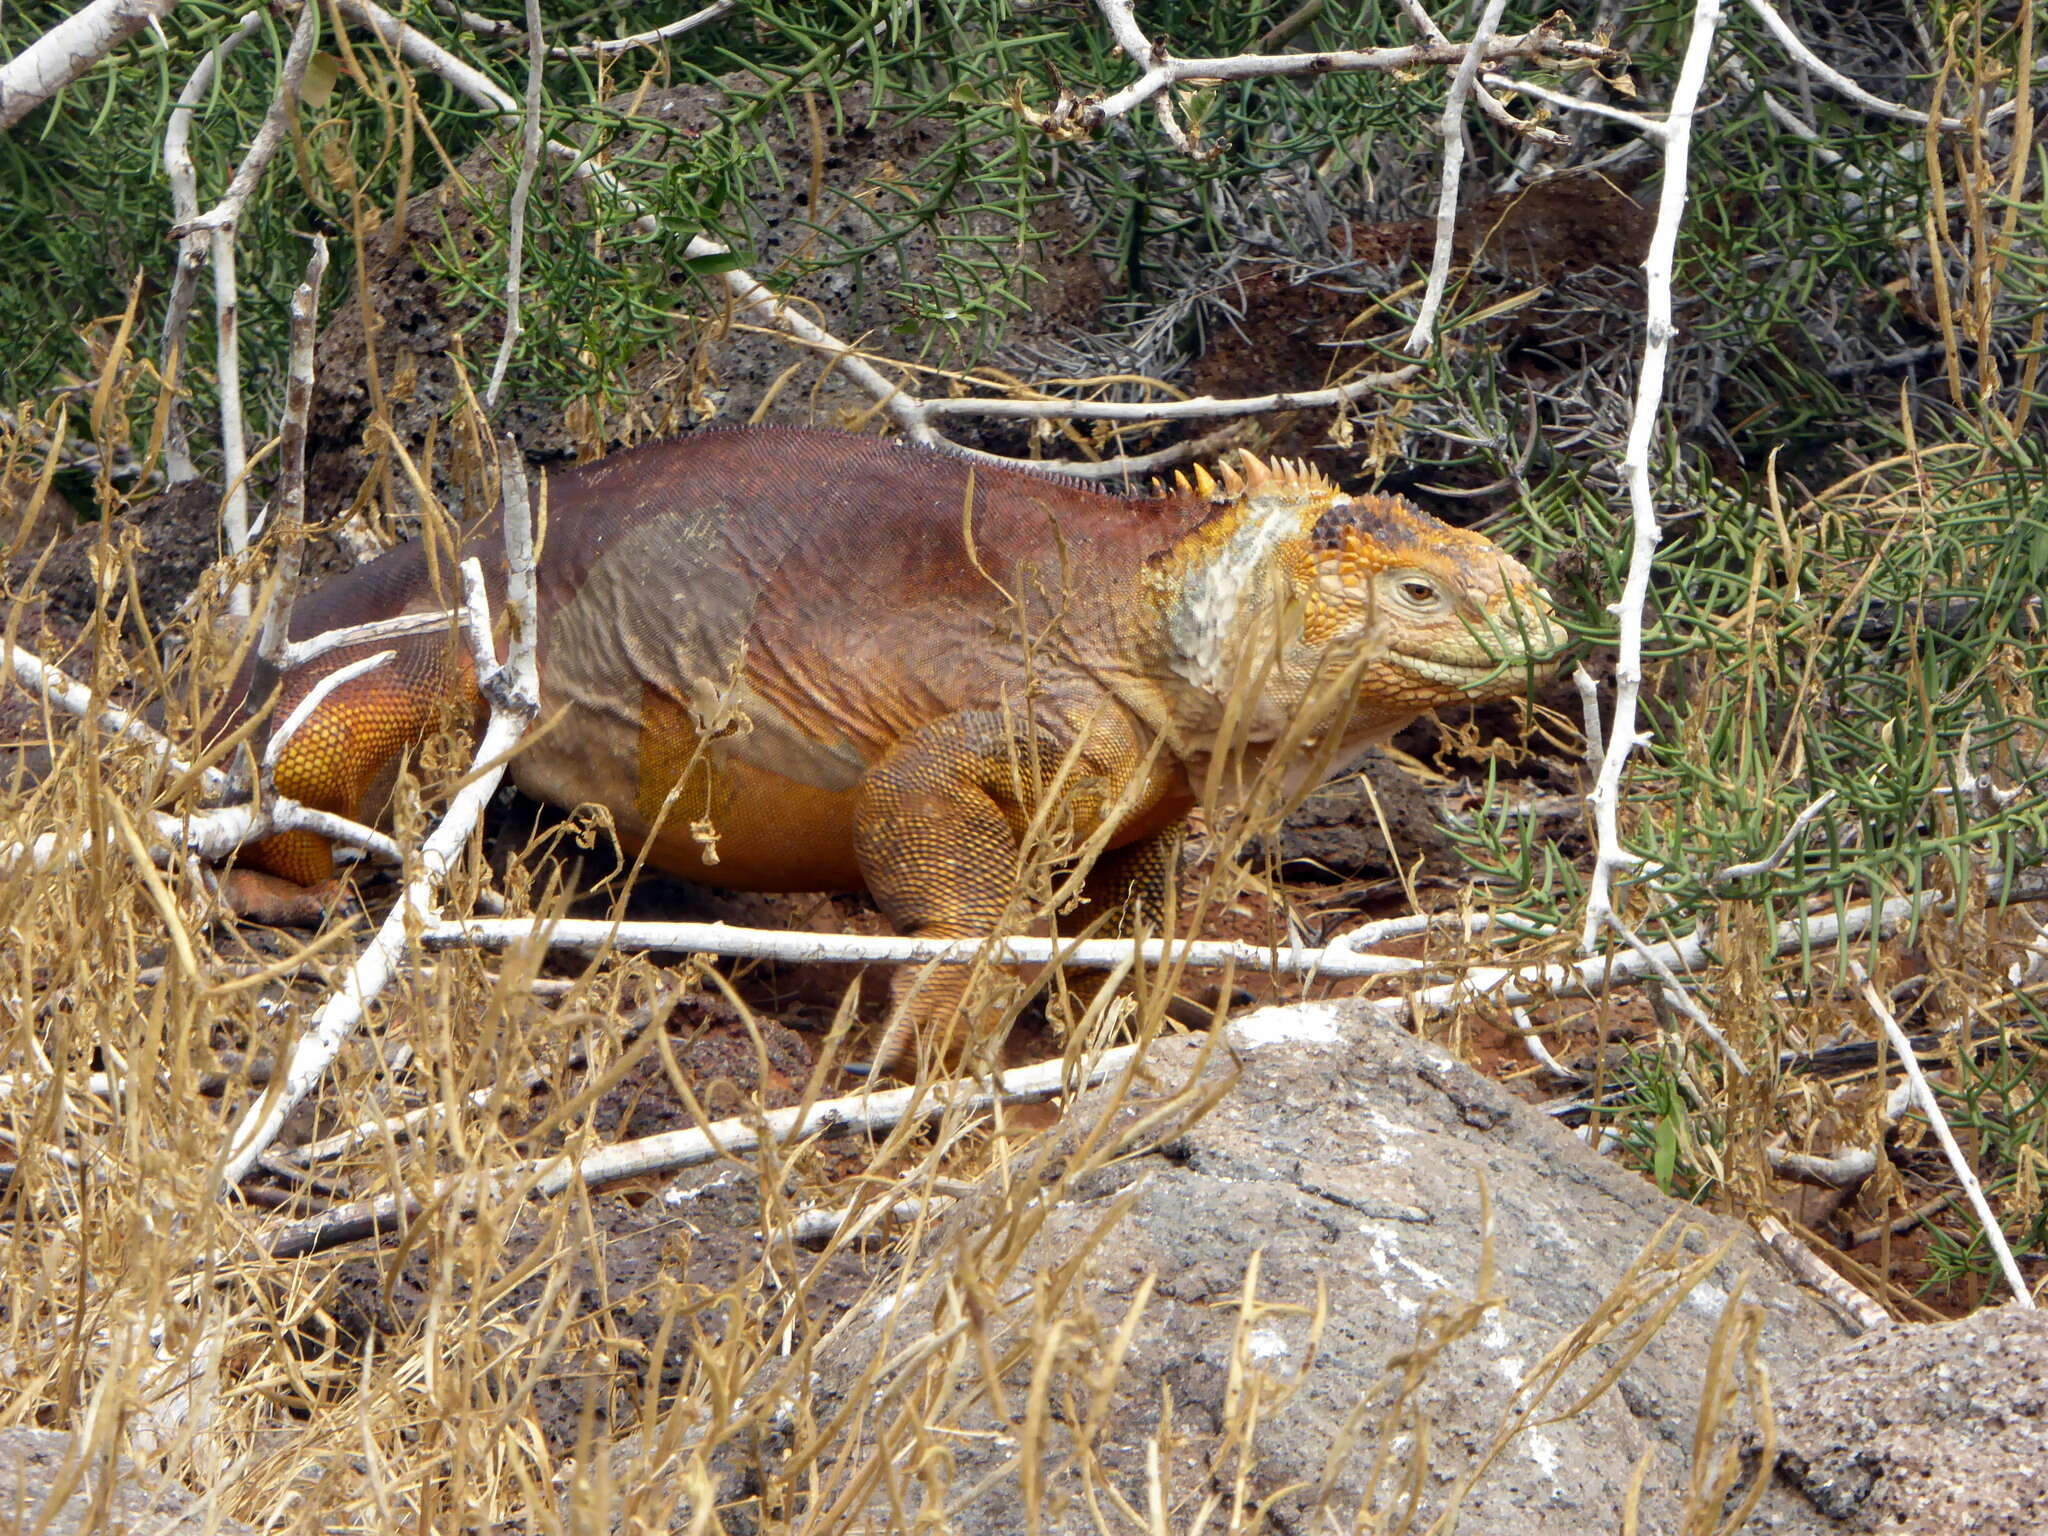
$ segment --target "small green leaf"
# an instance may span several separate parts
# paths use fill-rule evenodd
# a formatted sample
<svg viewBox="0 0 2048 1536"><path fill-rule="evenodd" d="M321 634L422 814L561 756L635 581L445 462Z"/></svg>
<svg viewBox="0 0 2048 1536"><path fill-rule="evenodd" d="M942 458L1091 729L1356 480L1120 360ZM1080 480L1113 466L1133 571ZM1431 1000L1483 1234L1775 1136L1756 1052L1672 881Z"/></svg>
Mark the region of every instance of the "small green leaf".
<svg viewBox="0 0 2048 1536"><path fill-rule="evenodd" d="M1675 1118L1666 1114L1656 1121L1653 1131L1653 1149L1652 1172L1659 1189L1668 1196L1672 1194L1678 1149L1678 1136Z"/></svg>
<svg viewBox="0 0 2048 1536"><path fill-rule="evenodd" d="M721 274L739 269L745 264L745 257L735 251L686 259L683 264L684 270L696 276L708 276Z"/></svg>
<svg viewBox="0 0 2048 1536"><path fill-rule="evenodd" d="M339 75L340 62L334 55L316 51L307 63L299 91L300 100L308 108L316 111L324 107L331 95Z"/></svg>

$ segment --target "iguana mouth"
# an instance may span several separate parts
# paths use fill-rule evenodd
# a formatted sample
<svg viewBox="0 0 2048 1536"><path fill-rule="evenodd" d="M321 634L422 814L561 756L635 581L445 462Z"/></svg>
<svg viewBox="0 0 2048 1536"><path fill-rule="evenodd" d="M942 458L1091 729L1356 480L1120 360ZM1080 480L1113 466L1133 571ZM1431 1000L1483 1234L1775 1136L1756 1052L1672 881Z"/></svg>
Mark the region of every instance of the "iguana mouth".
<svg viewBox="0 0 2048 1536"><path fill-rule="evenodd" d="M1471 687L1502 673L1511 671L1522 664L1518 658L1490 657L1474 662L1461 662L1433 656L1396 652L1394 658L1403 670L1429 681L1446 684L1461 691L1468 691Z"/></svg>

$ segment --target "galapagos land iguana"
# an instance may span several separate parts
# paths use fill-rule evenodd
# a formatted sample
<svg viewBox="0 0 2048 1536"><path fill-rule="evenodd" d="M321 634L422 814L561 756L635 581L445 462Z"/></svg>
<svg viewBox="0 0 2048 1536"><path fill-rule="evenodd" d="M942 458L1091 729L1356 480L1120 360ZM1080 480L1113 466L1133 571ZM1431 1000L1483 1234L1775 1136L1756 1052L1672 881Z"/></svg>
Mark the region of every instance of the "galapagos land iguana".
<svg viewBox="0 0 2048 1536"><path fill-rule="evenodd" d="M1344 494L1312 469L1243 458L1147 497L1118 498L1081 481L870 437L778 428L704 431L550 475L538 575L541 722L510 766L518 787L552 804L605 806L624 841L666 872L725 889L866 891L902 933L982 937L1003 921L1028 828L1050 808L1069 848L1097 847L1088 892L1157 918L1186 815L1221 775L1335 773L1430 707L1512 696L1563 640L1529 571L1484 536L1451 528L1392 496ZM483 717L466 648L430 634L333 650L282 678L271 718L279 721L327 672L388 646L395 659L337 688L286 745L275 775L279 793L360 819L376 815L405 756L446 720ZM429 552L414 542L332 581L296 606L293 636L449 605ZM916 1031L958 1008L964 966L899 971L878 1068L893 1064ZM241 864L304 886L332 877L326 841L288 832L243 850ZM495 610L503 608L504 564L494 515L463 551L481 555ZM1318 720L1300 723L1312 694L1325 702Z"/></svg>

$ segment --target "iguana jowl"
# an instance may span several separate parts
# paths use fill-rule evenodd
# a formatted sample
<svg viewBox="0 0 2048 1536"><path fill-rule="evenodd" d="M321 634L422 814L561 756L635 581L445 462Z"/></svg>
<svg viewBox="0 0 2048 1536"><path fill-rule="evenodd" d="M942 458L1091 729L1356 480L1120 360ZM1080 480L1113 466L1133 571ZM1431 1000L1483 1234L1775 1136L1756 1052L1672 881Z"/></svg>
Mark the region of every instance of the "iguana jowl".
<svg viewBox="0 0 2048 1536"><path fill-rule="evenodd" d="M1394 497L1344 495L1314 471L1252 459L1148 498L1115 498L1080 482L876 439L780 428L701 432L551 475L538 580L543 725L511 765L521 789L558 805L601 804L656 867L718 887L771 890L866 890L902 932L943 938L987 935L1004 919L1025 834L1048 797L1070 847L1098 839L1090 893L1156 911L1222 732L1241 741L1240 769L1255 771L1317 689L1348 681L1346 699L1317 725L1301 762L1340 766L1433 706L1510 696L1562 640L1528 571L1485 537L1445 526ZM336 689L286 747L275 780L281 794L356 817L375 815L406 753L449 718L482 714L464 648L434 634L398 642L394 661ZM294 636L411 611L446 609L426 550L409 544L327 585L296 608ZM916 1028L957 1006L962 967L899 975L880 1066L891 1065ZM332 875L325 842L286 833L244 852L243 863L305 885ZM277 720L324 675L374 647L333 651L282 679ZM504 563L491 525L474 541L502 603Z"/></svg>

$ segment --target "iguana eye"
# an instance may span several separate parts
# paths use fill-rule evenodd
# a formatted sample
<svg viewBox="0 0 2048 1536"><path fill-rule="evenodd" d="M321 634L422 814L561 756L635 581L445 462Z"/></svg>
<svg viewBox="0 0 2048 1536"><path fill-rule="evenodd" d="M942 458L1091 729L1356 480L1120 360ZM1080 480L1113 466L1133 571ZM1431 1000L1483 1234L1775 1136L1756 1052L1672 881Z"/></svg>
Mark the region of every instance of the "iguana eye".
<svg viewBox="0 0 2048 1536"><path fill-rule="evenodd" d="M1400 584L1402 593L1418 606L1427 607L1438 601L1440 594L1435 584L1421 578L1411 577L1403 580Z"/></svg>

